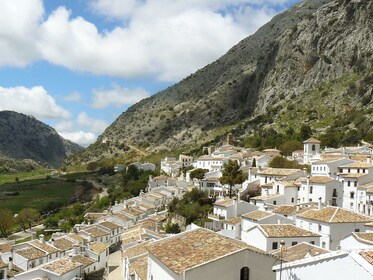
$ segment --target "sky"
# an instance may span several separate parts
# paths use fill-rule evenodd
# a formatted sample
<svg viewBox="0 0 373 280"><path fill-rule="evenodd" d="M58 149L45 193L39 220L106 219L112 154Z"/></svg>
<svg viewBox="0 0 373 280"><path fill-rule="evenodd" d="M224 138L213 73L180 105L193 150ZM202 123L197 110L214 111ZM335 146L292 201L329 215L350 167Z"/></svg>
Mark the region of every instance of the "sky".
<svg viewBox="0 0 373 280"><path fill-rule="evenodd" d="M244 38L253 33L275 15L301 0L64 0L0 0L0 110L11 110L33 116L55 128L60 135L83 146L88 146L123 112L131 105L162 90L217 59Z"/></svg>

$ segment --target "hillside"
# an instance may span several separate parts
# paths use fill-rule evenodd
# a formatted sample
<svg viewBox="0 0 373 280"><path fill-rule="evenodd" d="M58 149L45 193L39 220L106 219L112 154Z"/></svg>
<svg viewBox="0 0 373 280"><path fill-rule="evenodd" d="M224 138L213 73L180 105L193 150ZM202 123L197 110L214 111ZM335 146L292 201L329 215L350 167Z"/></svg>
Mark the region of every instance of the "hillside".
<svg viewBox="0 0 373 280"><path fill-rule="evenodd" d="M17 164L20 165L21 171L32 169L37 165L34 161L56 167L60 165L67 157L75 152L82 150L82 147L72 142L62 138L54 129L47 125L30 116L10 111L0 111L0 157L2 165L2 171L7 171L6 166L10 167L8 171L13 171L17 170ZM13 160L21 160L16 162Z"/></svg>
<svg viewBox="0 0 373 280"><path fill-rule="evenodd" d="M355 128L364 138L372 127L373 41L373 3L369 0L354 1L350 0L306 0L274 18L255 33L240 42L219 59L176 84L159 93L136 104L119 116L113 124L109 126L96 142L74 160L78 162L86 162L131 151L135 154L133 146L149 153L165 149L193 148L218 139L230 130L244 142L246 138L254 136L258 130L272 129L276 132L284 132L290 128L296 130L305 123L313 128L315 133L321 135L334 125L336 119L350 115L355 119L353 112L358 112L360 120L345 123L345 132L353 133ZM365 126L365 131L360 131L358 126Z"/></svg>

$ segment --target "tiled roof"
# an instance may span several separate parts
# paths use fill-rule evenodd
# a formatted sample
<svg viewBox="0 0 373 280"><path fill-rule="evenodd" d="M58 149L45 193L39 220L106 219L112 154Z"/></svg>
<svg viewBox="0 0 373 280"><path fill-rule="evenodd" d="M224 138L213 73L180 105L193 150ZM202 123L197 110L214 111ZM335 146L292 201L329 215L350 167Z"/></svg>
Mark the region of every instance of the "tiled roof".
<svg viewBox="0 0 373 280"><path fill-rule="evenodd" d="M130 263L129 266L130 275L131 275L136 272L136 273L140 278L141 279L147 279L148 262L148 258L147 256L143 256Z"/></svg>
<svg viewBox="0 0 373 280"><path fill-rule="evenodd" d="M339 173L337 174L345 178L358 178L363 177L369 175L366 173Z"/></svg>
<svg viewBox="0 0 373 280"><path fill-rule="evenodd" d="M364 189L373 188L373 182L371 182L366 184L358 186L358 189Z"/></svg>
<svg viewBox="0 0 373 280"><path fill-rule="evenodd" d="M277 251L272 252L272 254L279 258L281 257L285 261L289 262L299 260L301 260L307 257L312 257L331 252L322 248L308 243L303 242L285 249L287 250L286 251L282 253L282 257L281 255L281 249L275 250Z"/></svg>
<svg viewBox="0 0 373 280"><path fill-rule="evenodd" d="M283 195L275 194L268 194L270 195L265 195L261 196L251 197L250 200L257 200L261 201L269 199L279 197Z"/></svg>
<svg viewBox="0 0 373 280"><path fill-rule="evenodd" d="M119 219L123 221L127 221L131 220L131 217L130 217L124 213L120 212L115 213L113 215L117 217Z"/></svg>
<svg viewBox="0 0 373 280"><path fill-rule="evenodd" d="M77 241L81 244L83 244L87 239L77 234L71 233L69 233L68 236L69 237Z"/></svg>
<svg viewBox="0 0 373 280"><path fill-rule="evenodd" d="M373 233L371 232L366 232L360 233L354 232L353 235L358 239L364 242L366 242L372 244L373 244Z"/></svg>
<svg viewBox="0 0 373 280"><path fill-rule="evenodd" d="M43 251L33 247L30 248L27 248L15 251L15 253L19 254L20 255L29 260L32 260L42 258L48 255Z"/></svg>
<svg viewBox="0 0 373 280"><path fill-rule="evenodd" d="M310 231L299 228L293 225L288 224L284 225L280 224L281 225L275 224L270 224L266 225L260 225L258 226L268 238L277 238L298 237L319 237L321 236Z"/></svg>
<svg viewBox="0 0 373 280"><path fill-rule="evenodd" d="M102 217L106 215L107 214L101 213L87 213L83 216L88 219L92 219L94 220Z"/></svg>
<svg viewBox="0 0 373 280"><path fill-rule="evenodd" d="M220 200L215 202L214 205L220 206L222 207L226 207L230 206L234 204L234 200L229 198L224 198L226 199Z"/></svg>
<svg viewBox="0 0 373 280"><path fill-rule="evenodd" d="M359 253L369 264L373 265L373 251L363 251Z"/></svg>
<svg viewBox="0 0 373 280"><path fill-rule="evenodd" d="M58 248L55 247L50 245L49 244L44 242L44 243L38 240L34 240L29 242L28 243L34 247L35 247L41 250L45 251L49 254L55 253L59 252Z"/></svg>
<svg viewBox="0 0 373 280"><path fill-rule="evenodd" d="M325 158L311 164L314 165L323 164L332 163L338 161L342 159L346 159L348 157L336 157L332 158Z"/></svg>
<svg viewBox="0 0 373 280"><path fill-rule="evenodd" d="M281 205L277 207L271 212L278 214L285 215L293 215L299 213L300 213L313 209L312 207L300 207L298 212L297 209L296 205Z"/></svg>
<svg viewBox="0 0 373 280"><path fill-rule="evenodd" d="M7 243L2 243L4 244L0 244L0 251L1 253L10 252L12 248L12 245L11 245Z"/></svg>
<svg viewBox="0 0 373 280"><path fill-rule="evenodd" d="M339 167L344 168L372 168L373 166L372 164L360 162L355 162L353 163L341 166Z"/></svg>
<svg viewBox="0 0 373 280"><path fill-rule="evenodd" d="M10 278L14 277L14 276L19 274L25 271L19 267L18 266L13 264L13 269L11 270L8 269L7 272L8 277Z"/></svg>
<svg viewBox="0 0 373 280"><path fill-rule="evenodd" d="M109 248L109 246L103 243L99 242L94 242L89 245L90 250L91 250L96 253L99 254L103 252L107 249Z"/></svg>
<svg viewBox="0 0 373 280"><path fill-rule="evenodd" d="M309 143L314 144L312 143L316 144L320 144L322 142L317 139L311 137L311 138L308 139L303 142L305 144Z"/></svg>
<svg viewBox="0 0 373 280"><path fill-rule="evenodd" d="M295 173L301 171L300 169L294 169L276 168L269 168L265 170L263 170L258 172L258 174L262 175L279 176L287 176Z"/></svg>
<svg viewBox="0 0 373 280"><path fill-rule="evenodd" d="M130 207L126 209L121 210L123 211L121 212L127 213L134 216L138 216L146 212L138 208L134 207Z"/></svg>
<svg viewBox="0 0 373 280"><path fill-rule="evenodd" d="M110 233L101 229L96 226L86 229L82 230L90 234L95 237L100 237L109 235Z"/></svg>
<svg viewBox="0 0 373 280"><path fill-rule="evenodd" d="M101 225L112 230L121 228L121 226L112 222L106 221L102 222L98 224Z"/></svg>
<svg viewBox="0 0 373 280"><path fill-rule="evenodd" d="M130 259L147 253L148 252L145 246L149 244L153 240L148 240L150 241L143 242L129 248L124 250L122 256Z"/></svg>
<svg viewBox="0 0 373 280"><path fill-rule="evenodd" d="M235 217L237 218L232 218L224 221L224 223L233 224L237 224L241 222L241 218L239 217Z"/></svg>
<svg viewBox="0 0 373 280"><path fill-rule="evenodd" d="M310 183L315 184L323 184L328 183L332 181L334 181L336 180L328 176L313 176L309 178L310 182ZM305 179L302 179L302 183L307 182L307 181L306 177Z"/></svg>
<svg viewBox="0 0 373 280"><path fill-rule="evenodd" d="M147 246L148 251L170 269L179 275L183 273L183 271L204 263L218 259L226 255L248 249L254 250L258 252L263 252L258 249L250 246L240 241L223 236L206 229L196 229L154 242Z"/></svg>
<svg viewBox="0 0 373 280"><path fill-rule="evenodd" d="M257 210L243 215L242 216L242 217L250 219L254 221L258 221L262 219L270 216L274 214L265 211L259 210Z"/></svg>
<svg viewBox="0 0 373 280"><path fill-rule="evenodd" d="M62 251L66 251L72 249L74 243L66 238L59 238L54 240L54 246Z"/></svg>
<svg viewBox="0 0 373 280"><path fill-rule="evenodd" d="M44 269L50 271L60 276L61 276L81 266L81 264L79 263L71 262L70 260L63 258L57 260L46 264L41 267Z"/></svg>
<svg viewBox="0 0 373 280"><path fill-rule="evenodd" d="M351 211L344 209L336 207L327 207L320 210L316 209L309 210L299 215L298 214L298 218L302 218L312 220L329 223L368 223L373 221L373 219L367 216L355 213Z"/></svg>
<svg viewBox="0 0 373 280"><path fill-rule="evenodd" d="M75 262L77 262L83 265L83 269L84 268L96 262L95 260L86 256L79 254L80 255L75 255L72 257L72 261Z"/></svg>

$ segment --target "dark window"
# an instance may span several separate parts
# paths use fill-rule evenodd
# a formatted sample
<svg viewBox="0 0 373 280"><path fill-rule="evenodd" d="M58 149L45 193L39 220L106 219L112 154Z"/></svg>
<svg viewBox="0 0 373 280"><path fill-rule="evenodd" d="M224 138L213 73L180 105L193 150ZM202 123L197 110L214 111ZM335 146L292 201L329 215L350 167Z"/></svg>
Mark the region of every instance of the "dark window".
<svg viewBox="0 0 373 280"><path fill-rule="evenodd" d="M355 181L354 184L355 187L357 187L357 181Z"/></svg>
<svg viewBox="0 0 373 280"><path fill-rule="evenodd" d="M355 192L354 194L354 192L350 192L350 198L353 199L354 197Z"/></svg>
<svg viewBox="0 0 373 280"><path fill-rule="evenodd" d="M278 203L275 201L273 201L273 205L276 205Z"/></svg>
<svg viewBox="0 0 373 280"><path fill-rule="evenodd" d="M355 229L355 232L360 232L360 229Z"/></svg>
<svg viewBox="0 0 373 280"><path fill-rule="evenodd" d="M349 182L348 180L347 185L350 186L350 181Z"/></svg>
<svg viewBox="0 0 373 280"><path fill-rule="evenodd" d="M312 194L313 192L313 186L310 186L310 190L309 193Z"/></svg>
<svg viewBox="0 0 373 280"><path fill-rule="evenodd" d="M292 241L291 246L293 246L297 245L297 242L293 242Z"/></svg>
<svg viewBox="0 0 373 280"><path fill-rule="evenodd" d="M249 280L249 272L250 272L248 267L243 267L241 270L240 276L240 280Z"/></svg>
<svg viewBox="0 0 373 280"><path fill-rule="evenodd" d="M316 151L316 146L314 145L312 145L312 151Z"/></svg>
<svg viewBox="0 0 373 280"><path fill-rule="evenodd" d="M315 241L310 241L310 244L314 245L315 243Z"/></svg>
<svg viewBox="0 0 373 280"><path fill-rule="evenodd" d="M294 203L294 198L291 198L291 202Z"/></svg>
<svg viewBox="0 0 373 280"><path fill-rule="evenodd" d="M272 250L274 250L278 249L278 243L277 242L273 242L272 245Z"/></svg>

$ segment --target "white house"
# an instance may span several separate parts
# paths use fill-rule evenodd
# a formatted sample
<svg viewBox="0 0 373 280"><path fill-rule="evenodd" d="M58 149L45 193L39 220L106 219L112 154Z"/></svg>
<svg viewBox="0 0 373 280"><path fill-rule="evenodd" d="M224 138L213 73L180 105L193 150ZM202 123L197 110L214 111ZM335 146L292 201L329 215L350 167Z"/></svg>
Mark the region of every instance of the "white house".
<svg viewBox="0 0 373 280"><path fill-rule="evenodd" d="M340 248L343 250L365 250L370 249L368 250L373 250L373 233L371 232L354 232L350 234L341 239L340 244Z"/></svg>
<svg viewBox="0 0 373 280"><path fill-rule="evenodd" d="M373 252L339 252L339 251L303 259L274 266L273 269L276 273L276 280L313 280L348 279L370 280L373 279L373 268L371 262L373 256Z"/></svg>
<svg viewBox="0 0 373 280"><path fill-rule="evenodd" d="M209 279L230 280L234 279L247 280L272 280L275 276L271 268L276 259L272 256L254 247L249 246L243 242L220 235L212 231L204 229L195 229L157 241L150 244L146 247L149 252L148 259L148 280L194 280Z"/></svg>
<svg viewBox="0 0 373 280"><path fill-rule="evenodd" d="M361 185L357 187L357 191L359 203L359 213L365 214L369 216L373 216L373 180L372 182L362 185Z"/></svg>
<svg viewBox="0 0 373 280"><path fill-rule="evenodd" d="M341 207L342 206L343 192L343 186L341 182L328 176L314 176L302 179L298 194L298 198L300 199L300 203L315 202L321 202L323 206L329 205Z"/></svg>
<svg viewBox="0 0 373 280"><path fill-rule="evenodd" d="M260 181L261 186L262 185L278 180L284 180L288 181L290 180L294 180L302 176L304 176L304 171L297 169L274 168L267 168L269 169L262 170L258 172L258 176Z"/></svg>
<svg viewBox="0 0 373 280"><path fill-rule="evenodd" d="M298 215L296 221L296 225L301 228L306 229L321 235L321 247L326 249L335 250L339 248L339 244L341 239L352 232L363 232L365 229L365 224L373 221L373 219L367 216L355 213L345 209L337 207L327 207L322 209L313 209L305 212Z"/></svg>
<svg viewBox="0 0 373 280"><path fill-rule="evenodd" d="M333 178L336 179L339 172L339 168L340 166L352 163L354 161L345 157L341 157L339 158L327 158L319 160L315 162L312 162L311 167L311 175L314 176L328 176Z"/></svg>
<svg viewBox="0 0 373 280"><path fill-rule="evenodd" d="M314 138L310 138L303 142L304 146L304 157L303 164L308 164L310 163L312 158L320 154L320 146L321 142L318 140Z"/></svg>
<svg viewBox="0 0 373 280"><path fill-rule="evenodd" d="M280 242L284 241L286 247L290 247L302 242L307 242L319 246L320 242L320 235L315 233L308 230L302 229L293 225L289 224L282 225L282 224L258 225L252 228L247 231L246 236L245 242L250 245L255 246L264 251L269 252L280 248Z"/></svg>

